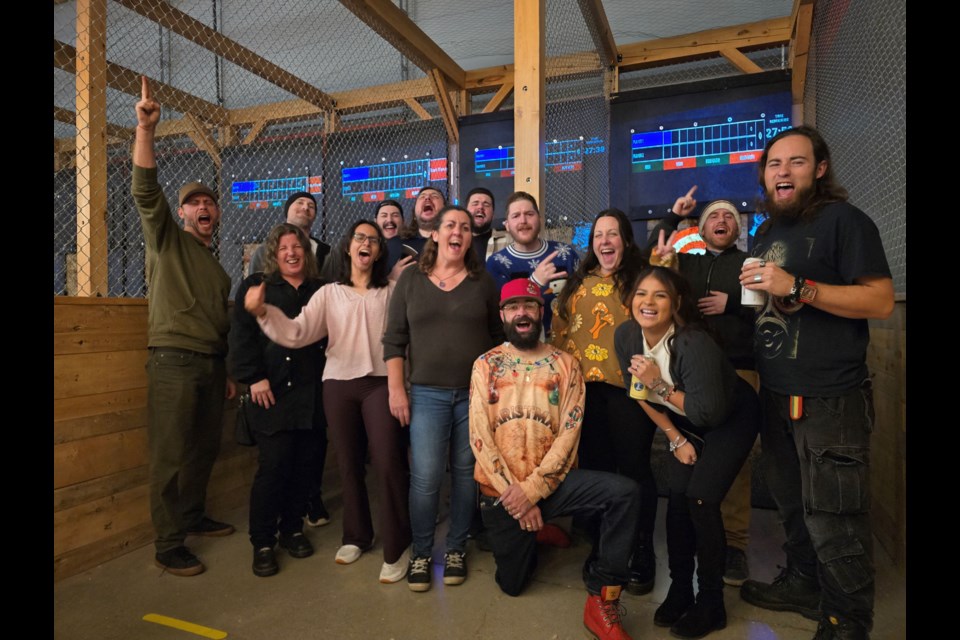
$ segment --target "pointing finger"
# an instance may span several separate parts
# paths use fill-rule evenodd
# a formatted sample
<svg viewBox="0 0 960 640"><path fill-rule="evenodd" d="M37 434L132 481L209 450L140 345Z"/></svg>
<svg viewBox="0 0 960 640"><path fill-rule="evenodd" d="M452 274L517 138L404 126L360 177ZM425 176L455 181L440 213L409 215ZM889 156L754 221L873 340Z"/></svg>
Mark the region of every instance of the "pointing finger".
<svg viewBox="0 0 960 640"><path fill-rule="evenodd" d="M692 198L697 189L697 185L693 185L686 195L687 198Z"/></svg>
<svg viewBox="0 0 960 640"><path fill-rule="evenodd" d="M151 91L148 78L144 75L140 77L142 81L141 94L141 100L147 100L151 98Z"/></svg>

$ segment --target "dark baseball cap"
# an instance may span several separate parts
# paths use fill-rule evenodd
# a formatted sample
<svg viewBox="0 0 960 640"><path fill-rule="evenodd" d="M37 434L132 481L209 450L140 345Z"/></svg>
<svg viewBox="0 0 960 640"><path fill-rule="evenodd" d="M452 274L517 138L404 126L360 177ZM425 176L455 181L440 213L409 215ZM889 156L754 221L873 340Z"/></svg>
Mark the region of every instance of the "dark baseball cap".
<svg viewBox="0 0 960 640"><path fill-rule="evenodd" d="M194 181L184 185L179 191L178 199L180 207L191 196L195 194L200 193L207 195L217 203L219 202L218 195L209 187L199 182Z"/></svg>

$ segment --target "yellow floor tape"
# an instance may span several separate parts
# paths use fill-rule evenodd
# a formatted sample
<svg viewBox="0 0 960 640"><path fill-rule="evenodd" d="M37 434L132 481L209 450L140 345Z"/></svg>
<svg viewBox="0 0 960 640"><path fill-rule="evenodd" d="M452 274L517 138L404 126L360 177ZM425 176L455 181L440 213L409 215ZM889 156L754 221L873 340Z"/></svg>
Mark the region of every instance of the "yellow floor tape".
<svg viewBox="0 0 960 640"><path fill-rule="evenodd" d="M143 620L171 627L178 629L213 640L221 640L227 637L227 633L223 631L214 629L162 615L156 614L148 614L143 617Z"/></svg>

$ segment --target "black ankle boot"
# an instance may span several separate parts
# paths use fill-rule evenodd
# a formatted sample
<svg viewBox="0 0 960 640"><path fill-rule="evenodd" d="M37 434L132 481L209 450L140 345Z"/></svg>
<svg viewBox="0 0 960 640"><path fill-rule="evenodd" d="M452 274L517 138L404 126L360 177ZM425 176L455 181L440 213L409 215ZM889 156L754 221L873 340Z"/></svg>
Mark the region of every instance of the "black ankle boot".
<svg viewBox="0 0 960 640"><path fill-rule="evenodd" d="M680 620L683 615L695 602L692 585L692 581L674 580L671 584L667 597L656 611L654 617L654 625L662 627L670 627Z"/></svg>
<svg viewBox="0 0 960 640"><path fill-rule="evenodd" d="M820 620L814 639L815 640L867 640L868 636L866 629L851 621L845 620L840 620L833 616L829 616Z"/></svg>
<svg viewBox="0 0 960 640"><path fill-rule="evenodd" d="M675 637L692 639L701 638L713 631L725 628L727 622L722 591L714 591L700 592L695 603L686 612L671 628L671 634Z"/></svg>
<svg viewBox="0 0 960 640"><path fill-rule="evenodd" d="M626 589L631 595L644 595L651 592L655 584L656 568L656 560L651 546L645 543L637 547L630 562L630 577Z"/></svg>

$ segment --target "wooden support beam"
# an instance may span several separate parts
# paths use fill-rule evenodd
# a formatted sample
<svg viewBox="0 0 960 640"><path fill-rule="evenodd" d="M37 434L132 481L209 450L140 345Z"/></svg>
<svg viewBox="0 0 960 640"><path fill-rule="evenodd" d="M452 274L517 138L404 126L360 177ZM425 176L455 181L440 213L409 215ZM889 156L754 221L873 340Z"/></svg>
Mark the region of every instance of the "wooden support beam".
<svg viewBox="0 0 960 640"><path fill-rule="evenodd" d="M224 124L228 121L226 109L151 78L150 82L153 95L163 107L184 113L192 113L205 121L217 124ZM141 91L141 74L114 63L106 62L105 78L109 87L139 98ZM69 73L76 73L75 61L77 56L76 49L70 45L54 40L54 66Z"/></svg>
<svg viewBox="0 0 960 640"><path fill-rule="evenodd" d="M545 30L546 0L517 0L514 4L514 49L515 55L514 81L516 89L514 100L515 191L525 191L533 195L540 204L541 211L545 211L543 184L544 180L545 88Z"/></svg>
<svg viewBox="0 0 960 640"><path fill-rule="evenodd" d="M130 138L134 135L134 130L118 125L106 122L106 132L108 136L121 140L125 140ZM77 116L76 112L54 105L54 119L68 124L75 125Z"/></svg>
<svg viewBox="0 0 960 640"><path fill-rule="evenodd" d="M593 39L595 48L599 54L601 61L605 67L609 68L617 65L619 52L602 4L602 0L579 0L578 3L586 23Z"/></svg>
<svg viewBox="0 0 960 640"><path fill-rule="evenodd" d="M459 142L459 136L457 119L443 74L438 68L430 69L429 78L433 86L436 101L448 136L448 140L451 144Z"/></svg>
<svg viewBox="0 0 960 640"><path fill-rule="evenodd" d="M77 107L76 122L76 225L77 295L82 297L107 296L107 221L106 112L106 29L107 11L106 0L78 0L76 10L77 19L76 78Z"/></svg>
<svg viewBox="0 0 960 640"><path fill-rule="evenodd" d="M222 165L218 145L206 127L194 116L188 113L184 117L193 124L193 129L187 133L189 136L199 148L208 154L219 169Z"/></svg>
<svg viewBox="0 0 960 640"><path fill-rule="evenodd" d="M253 125L243 140L243 144L246 145L253 143L268 123L267 119L262 119L253 123Z"/></svg>
<svg viewBox="0 0 960 640"><path fill-rule="evenodd" d="M418 101L412 98L407 98L403 100L415 114L416 113L421 120L431 120L432 116L427 111Z"/></svg>
<svg viewBox="0 0 960 640"><path fill-rule="evenodd" d="M514 91L514 86L513 82L505 82L487 103L482 110L482 113L490 113L498 110L503 103Z"/></svg>
<svg viewBox="0 0 960 640"><path fill-rule="evenodd" d="M287 91L293 95L324 109L335 108L335 103L331 97L316 87L271 62L184 12L171 6L163 0L115 0L120 4L248 71Z"/></svg>
<svg viewBox="0 0 960 640"><path fill-rule="evenodd" d="M464 88L465 71L438 45L409 18L410 17L390 0L340 0L343 5L369 27L390 43L403 55L425 72L429 73L431 69L438 68L458 88Z"/></svg>
<svg viewBox="0 0 960 640"><path fill-rule="evenodd" d="M228 125L219 126L219 138L218 136L219 146L222 148L237 144L238 138L238 133L236 127Z"/></svg>
<svg viewBox="0 0 960 640"><path fill-rule="evenodd" d="M470 115L472 111L472 103L471 94L465 89L461 89L457 92L458 96L458 103L457 107L459 115L462 116Z"/></svg>
<svg viewBox="0 0 960 640"><path fill-rule="evenodd" d="M814 0L798 0L794 7L793 24L793 37L791 41L790 58L790 66L792 70L792 100L794 105L802 105L804 101L804 95L806 83L806 75L814 6ZM793 121L803 123L802 117Z"/></svg>
<svg viewBox="0 0 960 640"><path fill-rule="evenodd" d="M791 35L791 18L787 16L758 22L702 31L684 35L639 42L619 47L622 58L619 66L621 72L696 59L719 56L721 49L734 48L746 50L768 47L788 43Z"/></svg>
<svg viewBox="0 0 960 640"><path fill-rule="evenodd" d="M764 70L737 49L733 47L719 49L719 53L738 69L744 73L758 73Z"/></svg>
<svg viewBox="0 0 960 640"><path fill-rule="evenodd" d="M338 112L334 111L330 111L325 114L324 119L324 134L329 135L335 133L340 128L340 116Z"/></svg>

